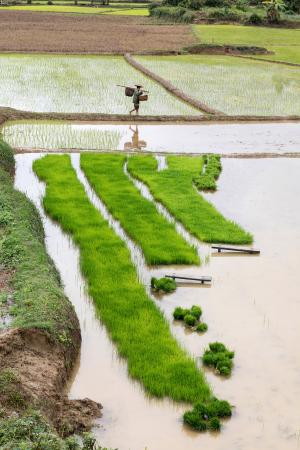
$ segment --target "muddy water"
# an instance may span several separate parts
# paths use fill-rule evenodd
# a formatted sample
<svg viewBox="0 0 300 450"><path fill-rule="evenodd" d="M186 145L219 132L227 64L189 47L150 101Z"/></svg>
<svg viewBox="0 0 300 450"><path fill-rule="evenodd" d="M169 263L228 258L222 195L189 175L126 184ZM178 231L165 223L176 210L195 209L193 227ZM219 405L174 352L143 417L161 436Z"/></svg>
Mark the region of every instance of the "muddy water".
<svg viewBox="0 0 300 450"><path fill-rule="evenodd" d="M270 160L223 160L223 169L217 193L207 196L224 214L240 223L255 234L255 246L262 250L260 257L244 256L212 256L209 264L199 268L169 268L170 272L185 274L207 274L213 276L212 288L182 286L174 293L159 300L160 306L170 320L172 331L183 345L196 357L200 355L208 342L218 339L236 351L236 367L230 380L222 381L207 370L207 377L218 396L228 399L236 406L234 417L226 424L220 435L201 435L186 430L179 420L184 407L175 406L171 402L146 399L139 385L127 378L125 365L118 357L94 311L93 305L84 292L84 284L78 269L78 253L68 238L49 219L44 218L48 249L63 277L67 294L74 304L81 323L83 338L81 361L70 391L72 397L88 396L103 403L104 415L95 431L101 444L122 450L167 450L194 450L201 448L216 450L231 449L286 450L299 448L300 422L299 400L300 396L300 362L298 344L300 336L298 316L300 312L298 265L300 246L300 211L296 204L300 194L300 186L297 180L300 168L300 161L292 159ZM203 318L209 325L209 331L202 336L187 332L180 324L173 324L171 317L173 309L176 305L189 306L199 303L203 309ZM38 203L44 187L31 172L32 156L18 155L16 185ZM167 270L161 269L154 272L163 274Z"/></svg>
<svg viewBox="0 0 300 450"><path fill-rule="evenodd" d="M91 124L60 122L25 121L7 123L3 128L4 139L14 147L29 149L59 149L108 150L158 152L167 153L203 153L216 152L222 154L229 154L240 153L244 154L263 153L300 153L300 128L299 123L280 123L250 124L240 123L188 125L184 124L172 125L131 125Z"/></svg>

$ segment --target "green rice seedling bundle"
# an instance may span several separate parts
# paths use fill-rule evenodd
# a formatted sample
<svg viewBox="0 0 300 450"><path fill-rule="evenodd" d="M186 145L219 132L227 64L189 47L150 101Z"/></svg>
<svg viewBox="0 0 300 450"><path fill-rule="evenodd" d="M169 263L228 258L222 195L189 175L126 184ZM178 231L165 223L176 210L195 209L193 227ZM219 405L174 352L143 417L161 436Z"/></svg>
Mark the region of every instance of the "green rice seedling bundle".
<svg viewBox="0 0 300 450"><path fill-rule="evenodd" d="M190 309L186 309L181 307L176 307L173 313L173 316L175 320L179 320L184 322L186 326L198 332L203 332L207 331L208 327L206 323L202 322L200 322L200 318L202 314L202 308L196 305L193 305Z"/></svg>
<svg viewBox="0 0 300 450"><path fill-rule="evenodd" d="M163 204L176 219L183 224L188 231L202 241L213 243L248 244L252 242L253 238L250 233L246 232L237 224L221 215L213 205L203 198L201 194L196 191L193 185L193 179L202 171L203 165L203 159L200 157L182 157L170 156L167 158L168 168L162 171L157 171L157 162L154 157L148 155L144 156L134 156L128 159L128 170L132 176L142 181L148 186L152 194L157 201Z"/></svg>
<svg viewBox="0 0 300 450"><path fill-rule="evenodd" d="M176 289L176 284L175 280L168 278L163 277L163 278L158 279L152 276L151 281L151 287L154 291L159 292L170 293L175 291Z"/></svg>
<svg viewBox="0 0 300 450"><path fill-rule="evenodd" d="M0 55L0 64L1 68L0 79L1 88L0 95L0 105L28 111L45 112L63 112L121 114L127 114L132 107L132 99L124 96L124 90L115 85L126 85L143 84L151 93L151 99L142 105L142 113L151 115L160 114L173 115L179 114L188 115L193 114L200 115L197 110L178 100L157 84L129 65L123 58L118 56L68 55L12 55Z"/></svg>
<svg viewBox="0 0 300 450"><path fill-rule="evenodd" d="M192 403L201 402L208 402L212 400L212 394L202 372L197 368L194 360L186 354L171 334L167 321L155 304L148 296L143 285L138 282L135 268L126 245L103 218L99 212L89 201L83 186L79 181L67 155L49 155L34 162L34 169L40 179L46 183L46 194L43 201L46 212L55 220L59 222L63 230L71 235L80 252L80 266L88 286L88 292L93 299L100 317L107 328L111 338L118 350L120 356L127 360L129 374L140 382L148 393L159 398L168 397L176 401Z"/></svg>
<svg viewBox="0 0 300 450"><path fill-rule="evenodd" d="M261 61L257 61L225 56L193 55L182 55L184 56L157 57L141 56L136 58L149 69L168 80L177 87L194 98L201 101L211 107L230 115L250 115L277 116L300 115L300 77L298 68L266 63Z"/></svg>
<svg viewBox="0 0 300 450"><path fill-rule="evenodd" d="M171 264L199 264L199 259L196 250L192 247L176 232L175 225L167 221L163 216L159 214L153 202L148 200L142 196L137 188L124 172L124 167L127 158L123 155L109 154L81 154L81 166L90 183L97 194L103 200L111 214L120 222L123 228L130 238L140 245L148 265ZM169 281L168 286L172 285Z"/></svg>
<svg viewBox="0 0 300 450"><path fill-rule="evenodd" d="M231 406L228 402L223 400L214 399L207 403L199 402L195 404L193 410L188 411L184 414L183 418L185 423L190 426L194 430L203 432L207 430L214 431L218 431L221 429L221 425L220 418L229 418L232 414L232 410Z"/></svg>
<svg viewBox="0 0 300 450"><path fill-rule="evenodd" d="M202 173L195 177L194 177L193 181L195 185L199 191L216 191L217 187L216 181L219 177L222 169L221 160L219 155L203 155L204 166L202 172Z"/></svg>
<svg viewBox="0 0 300 450"><path fill-rule="evenodd" d="M228 376L230 375L233 367L234 352L230 351L226 348L224 344L216 342L209 344L209 349L205 350L202 360L204 365L215 368L217 373L221 375Z"/></svg>

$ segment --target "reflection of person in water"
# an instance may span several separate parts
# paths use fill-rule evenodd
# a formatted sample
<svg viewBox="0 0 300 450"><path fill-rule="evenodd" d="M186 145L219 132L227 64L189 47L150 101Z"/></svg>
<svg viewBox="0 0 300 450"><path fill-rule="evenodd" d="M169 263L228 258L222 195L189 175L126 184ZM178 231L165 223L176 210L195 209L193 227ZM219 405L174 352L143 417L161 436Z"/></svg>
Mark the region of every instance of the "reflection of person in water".
<svg viewBox="0 0 300 450"><path fill-rule="evenodd" d="M140 150L144 148L146 148L147 144L145 141L139 140L139 132L138 127L136 124L135 129L133 127L129 126L129 130L133 132L132 133L131 142L126 142L124 146L125 151L126 150L131 149L133 150L136 149Z"/></svg>

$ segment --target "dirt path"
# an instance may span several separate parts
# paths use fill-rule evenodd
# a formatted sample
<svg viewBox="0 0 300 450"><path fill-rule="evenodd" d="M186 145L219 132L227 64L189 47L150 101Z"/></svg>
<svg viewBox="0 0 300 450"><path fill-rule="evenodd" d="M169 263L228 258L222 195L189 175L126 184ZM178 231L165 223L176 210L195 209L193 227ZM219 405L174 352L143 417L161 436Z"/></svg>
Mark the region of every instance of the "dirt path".
<svg viewBox="0 0 300 450"><path fill-rule="evenodd" d="M0 11L0 51L27 52L86 53L118 53L142 51L179 51L182 47L198 42L191 30L189 25L176 25L176 29L173 25L154 25L149 18L129 16L107 16L77 15L53 13L39 13L23 11Z"/></svg>

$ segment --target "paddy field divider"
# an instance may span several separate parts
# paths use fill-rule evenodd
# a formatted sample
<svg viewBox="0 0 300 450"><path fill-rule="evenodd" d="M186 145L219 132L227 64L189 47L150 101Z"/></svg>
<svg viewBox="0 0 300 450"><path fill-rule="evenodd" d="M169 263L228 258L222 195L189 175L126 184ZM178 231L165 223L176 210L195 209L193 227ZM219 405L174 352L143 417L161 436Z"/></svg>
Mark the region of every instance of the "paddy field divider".
<svg viewBox="0 0 300 450"><path fill-rule="evenodd" d="M204 103L197 100L185 93L179 89L167 80L153 72L137 61L127 52L124 56L125 60L132 66L144 74L164 87L168 91L181 100L187 103L198 110L207 114L216 115L224 115L226 114L210 107Z"/></svg>
<svg viewBox="0 0 300 450"><path fill-rule="evenodd" d="M209 401L213 398L210 389L202 373L197 367L195 362L179 345L171 333L166 319L146 293L144 286L138 281L135 268L131 260L129 251L125 243L110 227L95 207L89 201L83 186L78 179L67 155L49 155L34 162L34 169L40 179L46 183L46 195L43 201L46 212L62 226L63 230L72 236L80 251L80 263L82 272L87 281L89 293L94 300L98 312L121 356L127 359L129 374L135 379L139 380L148 394L161 398L168 397L179 402L195 403L197 401Z"/></svg>

